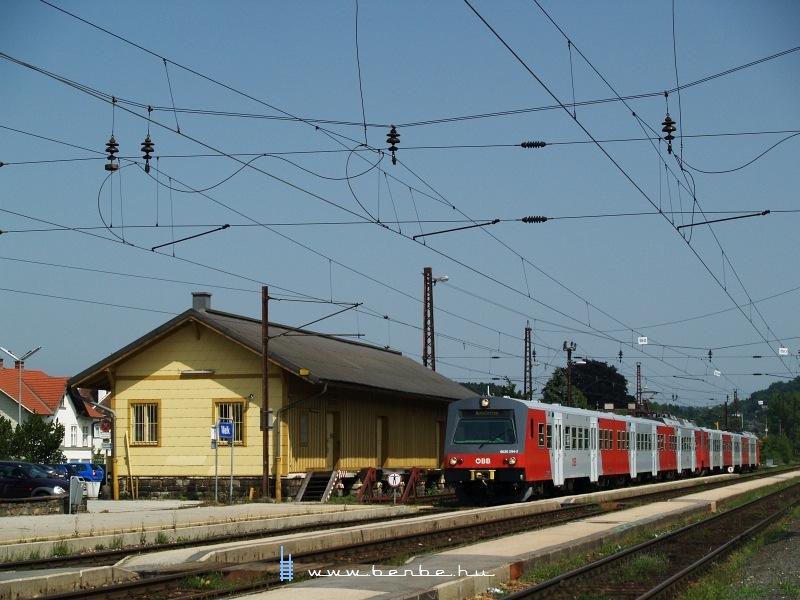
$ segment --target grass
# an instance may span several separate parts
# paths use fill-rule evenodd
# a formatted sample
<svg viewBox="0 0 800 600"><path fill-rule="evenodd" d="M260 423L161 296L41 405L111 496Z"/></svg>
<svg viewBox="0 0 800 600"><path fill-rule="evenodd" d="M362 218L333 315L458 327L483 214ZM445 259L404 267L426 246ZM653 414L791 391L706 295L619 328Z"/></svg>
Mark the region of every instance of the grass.
<svg viewBox="0 0 800 600"><path fill-rule="evenodd" d="M70 549L67 543L62 541L57 543L52 546L51 551L51 557L59 557L68 556L70 553Z"/></svg>
<svg viewBox="0 0 800 600"><path fill-rule="evenodd" d="M224 580L224 576L220 573L210 573L202 575L193 575L187 576L185 583L187 587L198 589L212 589L216 590L226 587Z"/></svg>
<svg viewBox="0 0 800 600"><path fill-rule="evenodd" d="M669 562L669 558L661 554L641 554L629 559L619 573L618 582L630 582L662 576L666 572Z"/></svg>
<svg viewBox="0 0 800 600"><path fill-rule="evenodd" d="M680 596L681 600L747 600L760 597L775 597L776 593L785 598L800 598L800 582L789 580L780 581L776 584L768 585L752 581L742 580L742 573L755 554L769 552L769 545L785 538L787 523L800 518L800 509L796 509L777 525L769 528L756 538L735 551L724 562L720 563L703 579L693 584Z"/></svg>

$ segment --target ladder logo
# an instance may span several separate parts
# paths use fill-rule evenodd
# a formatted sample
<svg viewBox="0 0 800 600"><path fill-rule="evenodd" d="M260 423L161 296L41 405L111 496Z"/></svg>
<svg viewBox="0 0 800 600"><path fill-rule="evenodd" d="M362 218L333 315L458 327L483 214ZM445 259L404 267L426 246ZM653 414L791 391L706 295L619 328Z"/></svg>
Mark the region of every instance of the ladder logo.
<svg viewBox="0 0 800 600"><path fill-rule="evenodd" d="M284 548L282 545L280 548L280 566L279 573L280 581L293 581L293 566L292 555L288 553L288 558L284 558Z"/></svg>

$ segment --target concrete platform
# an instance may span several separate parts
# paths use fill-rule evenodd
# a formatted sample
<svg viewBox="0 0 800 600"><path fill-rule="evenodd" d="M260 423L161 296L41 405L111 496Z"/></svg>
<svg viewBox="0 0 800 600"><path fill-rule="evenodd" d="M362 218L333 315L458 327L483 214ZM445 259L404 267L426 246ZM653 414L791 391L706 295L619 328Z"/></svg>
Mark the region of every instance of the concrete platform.
<svg viewBox="0 0 800 600"><path fill-rule="evenodd" d="M629 530L690 513L714 511L720 500L800 476L800 471L736 484L724 490L690 493L673 501L601 515L550 529L524 533L455 550L413 558L404 566L364 565L340 569L335 565L292 565L293 577L307 579L282 589L246 596L255 600L331 598L379 598L383 600L431 597L441 600L469 598L519 576L527 564L583 548L588 549L622 536ZM120 545L141 545L168 538L201 538L210 535L269 528L280 529L299 523L340 522L346 519L398 514L416 511L414 506L336 505L314 503L250 504L220 507L202 506L195 502L145 501L90 501L88 514L5 518L0 525L0 549L10 560L28 558L31 549L42 548L40 556L50 556L47 545L68 544L70 548ZM392 539L398 524L352 526L325 533L297 534L129 557L114 567L76 571L60 570L56 573L0 572L0 598L30 598L37 593L67 590L94 580L124 580L138 573L187 566L193 563L225 563L261 559L278 571L283 553L283 570L289 573L289 555L348 541L352 543L369 539ZM553 499L519 505L474 509L453 514L448 520L481 521L505 512L543 512L565 503L600 502L648 493L655 485ZM442 516L424 515L403 522L403 528L423 530ZM698 480L684 480L656 485L673 488L691 485ZM733 474L708 479L737 479Z"/></svg>
<svg viewBox="0 0 800 600"><path fill-rule="evenodd" d="M577 550L588 550L622 537L633 529L692 514L714 512L721 501L757 489L800 477L800 470L772 477L736 484L725 489L694 493L669 501L594 517L544 530L523 533L454 550L414 558L403 566L365 565L338 568L334 565L310 570L299 565L293 565L294 574L308 579L281 589L244 596L249 600L277 600L284 598L295 600L344 599L416 600L426 598L441 600L459 600L475 596L518 576L537 561L554 559ZM292 551L291 542L284 545L285 562Z"/></svg>
<svg viewBox="0 0 800 600"><path fill-rule="evenodd" d="M419 512L416 506L387 506L308 503L256 503L226 506L207 506L195 501L115 501L89 500L87 513L9 517L0 518L0 559L5 562L52 556L56 550L72 553L92 549L143 546L159 542L197 539L261 531L272 531L294 526L356 521ZM0 600L13 600L120 582L140 577L135 572L114 566L85 569L55 569L47 571L0 571ZM165 557L171 553L161 553L160 567L191 561L198 548L175 551L172 560Z"/></svg>

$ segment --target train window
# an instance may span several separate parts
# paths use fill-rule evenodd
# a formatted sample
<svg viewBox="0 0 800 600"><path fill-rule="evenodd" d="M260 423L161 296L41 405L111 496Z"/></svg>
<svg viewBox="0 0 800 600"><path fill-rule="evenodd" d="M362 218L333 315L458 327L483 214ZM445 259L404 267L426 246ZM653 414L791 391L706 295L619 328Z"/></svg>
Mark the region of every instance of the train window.
<svg viewBox="0 0 800 600"><path fill-rule="evenodd" d="M459 444L503 444L516 443L517 439L513 420L509 417L462 416L457 424L452 443Z"/></svg>
<svg viewBox="0 0 800 600"><path fill-rule="evenodd" d="M569 426L565 426L565 448L568 449L572 448L572 443L571 432L573 428Z"/></svg>
<svg viewBox="0 0 800 600"><path fill-rule="evenodd" d="M544 423L538 423L538 444L539 448L545 448L545 442ZM549 431L549 425L548 428Z"/></svg>
<svg viewBox="0 0 800 600"><path fill-rule="evenodd" d="M546 446L548 449L552 448L552 425L548 424L546 427Z"/></svg>
<svg viewBox="0 0 800 600"><path fill-rule="evenodd" d="M583 428L583 437L584 443L583 447L586 449L590 449L589 442L589 429L587 428Z"/></svg>

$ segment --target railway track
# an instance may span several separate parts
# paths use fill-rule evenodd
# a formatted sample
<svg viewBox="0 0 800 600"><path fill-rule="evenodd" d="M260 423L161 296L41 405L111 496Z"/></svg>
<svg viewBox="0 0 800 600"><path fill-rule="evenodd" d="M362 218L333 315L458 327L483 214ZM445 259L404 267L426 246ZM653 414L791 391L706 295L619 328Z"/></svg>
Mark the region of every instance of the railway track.
<svg viewBox="0 0 800 600"><path fill-rule="evenodd" d="M379 563L392 560L399 556L416 555L469 544L530 529L546 527L616 509L616 507L604 508L599 505L582 504L562 508L558 510L520 516L516 518L503 517L489 522L472 523L409 535L399 534L390 538L293 554L294 565L298 572L310 567L325 564L347 565L352 564ZM283 584L278 575L279 567L276 560L264 563L183 565L178 571L97 589L86 589L39 597L54 600L105 600L150 597L199 600L274 588ZM203 589L205 581L214 582L215 589Z"/></svg>
<svg viewBox="0 0 800 600"><path fill-rule="evenodd" d="M397 556L419 555L520 532L559 524L616 509L627 508L634 504L661 501L676 496L694 492L700 488L693 487L669 492L658 492L603 505L589 504L571 504L561 510L510 518L506 515L496 520L408 536L396 535L387 540L312 551L293 555L298 572L321 565L375 564L395 560ZM278 569L277 559L266 563L182 565L180 571L123 584L115 584L112 589L81 590L73 593L51 595L46 598L128 598L151 597L178 598L209 598L271 588L282 584L277 577ZM221 535L218 540L206 539L141 548L99 552L94 556L63 557L38 561L29 561L25 564L4 565L0 568L18 570L62 567L81 568L91 565L116 563L124 556L199 545L208 546L216 541L229 543L243 538ZM246 535L248 539L320 530L331 531L330 525L318 525L271 533L253 533ZM705 484L699 487L704 490L718 485ZM357 524L360 528L367 521L359 520ZM202 589L208 585L216 589ZM345 526L337 523L336 528Z"/></svg>
<svg viewBox="0 0 800 600"><path fill-rule="evenodd" d="M617 600L663 598L674 597L679 590L698 578L715 563L741 544L752 538L800 504L800 483L744 504L602 559L505 597L509 600L529 600L543 598L554 600L584 598Z"/></svg>

